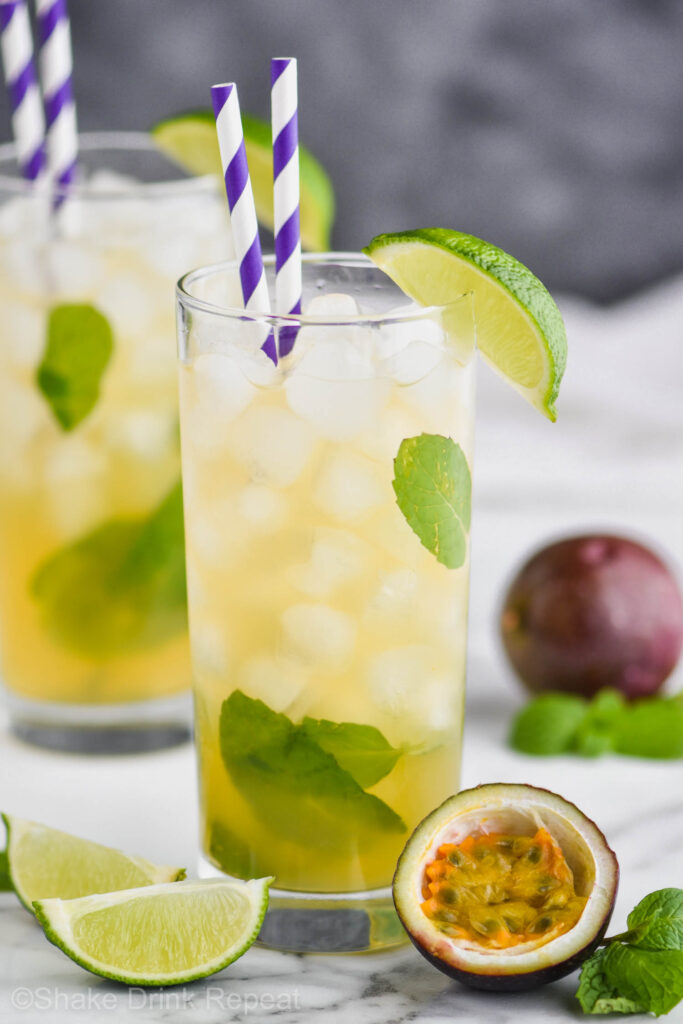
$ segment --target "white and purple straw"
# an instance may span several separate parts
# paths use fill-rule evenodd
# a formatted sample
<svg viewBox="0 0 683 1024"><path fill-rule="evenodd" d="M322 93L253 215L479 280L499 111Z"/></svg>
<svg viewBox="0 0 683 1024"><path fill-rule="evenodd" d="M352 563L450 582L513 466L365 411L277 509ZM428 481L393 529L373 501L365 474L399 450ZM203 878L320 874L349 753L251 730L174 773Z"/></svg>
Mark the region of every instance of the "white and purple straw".
<svg viewBox="0 0 683 1024"><path fill-rule="evenodd" d="M297 61L293 58L273 58L271 62L271 102L273 147L274 223L276 269L276 301L278 314L301 314L302 282L300 225L299 205L300 199L297 98ZM281 329L279 335L279 354L282 358L292 350L298 329L292 326Z"/></svg>
<svg viewBox="0 0 683 1024"><path fill-rule="evenodd" d="M28 180L34 181L40 178L45 168L45 125L41 100L36 75L33 53L33 45L28 11L25 0L3 0L0 4L0 47L2 51L4 71L12 113L12 125L19 166L23 177Z"/></svg>
<svg viewBox="0 0 683 1024"><path fill-rule="evenodd" d="M211 91L224 179L230 214L234 247L239 264L240 281L245 309L261 313L270 313L270 304L258 232L258 226L246 154L236 85L231 83L213 85ZM273 362L277 363L275 340L271 330L262 346L263 350Z"/></svg>
<svg viewBox="0 0 683 1024"><path fill-rule="evenodd" d="M47 144L48 168L53 185L63 194L75 177L77 160L77 125L72 83L73 65L69 22L66 0L36 0L37 23L41 80L44 98L47 127ZM56 200L57 206L60 200L59 195Z"/></svg>

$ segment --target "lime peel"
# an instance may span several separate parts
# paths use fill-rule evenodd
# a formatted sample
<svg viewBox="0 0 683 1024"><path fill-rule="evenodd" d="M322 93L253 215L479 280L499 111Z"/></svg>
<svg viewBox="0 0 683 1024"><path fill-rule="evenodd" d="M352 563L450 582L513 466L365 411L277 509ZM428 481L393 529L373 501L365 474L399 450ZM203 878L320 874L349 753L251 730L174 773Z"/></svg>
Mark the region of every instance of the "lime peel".
<svg viewBox="0 0 683 1024"><path fill-rule="evenodd" d="M273 877L244 881L236 879L210 879L163 884L67 900L53 899L33 901L35 913L48 939L82 967L95 974L130 985L151 986L183 984L218 972L244 954L257 938L268 904L268 891Z"/></svg>
<svg viewBox="0 0 683 1024"><path fill-rule="evenodd" d="M478 347L491 367L550 420L556 420L555 404L566 363L567 347L565 329L560 312L546 288L530 270L503 250L472 235L443 228L429 228L376 236L363 251L410 297L423 306L444 305L470 290L475 294Z"/></svg>
<svg viewBox="0 0 683 1024"><path fill-rule="evenodd" d="M158 865L147 860L34 822L2 814L7 831L7 856L9 877L17 896L30 912L34 900L55 897L67 898L82 897L98 892L152 885L158 883L175 883L185 877L185 869L174 866Z"/></svg>

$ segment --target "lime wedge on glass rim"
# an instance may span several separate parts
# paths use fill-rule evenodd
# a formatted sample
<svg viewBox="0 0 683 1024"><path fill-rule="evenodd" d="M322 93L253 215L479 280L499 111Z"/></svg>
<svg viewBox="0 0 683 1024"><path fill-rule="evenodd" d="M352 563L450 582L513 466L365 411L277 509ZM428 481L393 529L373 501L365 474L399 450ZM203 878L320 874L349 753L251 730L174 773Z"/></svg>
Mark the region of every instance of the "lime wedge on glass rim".
<svg viewBox="0 0 683 1024"><path fill-rule="evenodd" d="M93 973L131 985L150 986L181 984L215 973L241 956L256 940L268 903L268 890L272 877L245 881L219 878L163 884L89 896L71 900L49 899L35 901L34 910L48 938L78 964Z"/></svg>
<svg viewBox="0 0 683 1024"><path fill-rule="evenodd" d="M31 911L34 900L56 897L70 899L92 894L176 881L185 877L185 869L176 867L157 865L140 857L128 855L118 850L68 834L44 825L2 814L8 835L6 852L9 878L20 901Z"/></svg>
<svg viewBox="0 0 683 1024"><path fill-rule="evenodd" d="M363 251L411 298L423 306L444 305L469 292L474 294L477 342L484 360L528 401L553 422L556 418L555 404L566 362L567 346L565 329L559 309L545 287L528 268L504 251L474 236L447 229L429 228L376 236Z"/></svg>
<svg viewBox="0 0 683 1024"><path fill-rule="evenodd" d="M152 138L159 149L192 175L215 174L222 176L222 171L213 112L207 109L185 113L160 122L151 129ZM327 251L330 247L330 234L334 218L335 205L333 188L327 173L310 151L299 145L300 178L300 218L302 246L311 251ZM260 222L272 232L273 226L273 179L271 126L267 122L242 114L245 146L257 215Z"/></svg>

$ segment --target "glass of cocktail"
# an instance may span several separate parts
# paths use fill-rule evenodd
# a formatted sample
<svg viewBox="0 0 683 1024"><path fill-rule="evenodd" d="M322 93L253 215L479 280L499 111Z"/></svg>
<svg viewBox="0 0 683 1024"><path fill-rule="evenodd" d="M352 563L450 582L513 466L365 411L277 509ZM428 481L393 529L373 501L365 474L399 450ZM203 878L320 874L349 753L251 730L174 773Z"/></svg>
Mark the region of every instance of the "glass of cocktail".
<svg viewBox="0 0 683 1024"><path fill-rule="evenodd" d="M142 134L101 133L82 136L79 143L79 178L63 190L50 191L17 175L14 146L0 147L0 638L3 676L14 731L36 743L76 750L125 750L163 745L186 737L190 670L187 635L172 287L181 271L196 263L229 257L232 251L226 213L216 177L190 178L160 154L150 137Z"/></svg>
<svg viewBox="0 0 683 1024"><path fill-rule="evenodd" d="M470 492L474 398L474 327L470 295L436 308L409 304L404 293L364 256L334 254L303 257L303 316L280 316L244 311L237 263L204 267L183 277L178 288L181 426L190 627L202 817L202 873L276 876L261 940L291 950L357 951L389 947L404 940L391 903L389 888L398 855L412 829L431 808L458 789L463 715L468 595ZM295 338L292 352L275 365L260 348L266 336ZM269 289L274 296L274 262L265 260Z"/></svg>

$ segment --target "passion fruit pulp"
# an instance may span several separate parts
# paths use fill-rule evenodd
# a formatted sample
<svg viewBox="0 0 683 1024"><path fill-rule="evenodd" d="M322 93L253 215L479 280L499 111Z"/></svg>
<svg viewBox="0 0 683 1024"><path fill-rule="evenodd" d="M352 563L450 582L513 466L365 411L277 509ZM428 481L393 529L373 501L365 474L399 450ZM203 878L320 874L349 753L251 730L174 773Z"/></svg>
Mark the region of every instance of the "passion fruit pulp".
<svg viewBox="0 0 683 1024"><path fill-rule="evenodd" d="M498 783L479 786L451 797L427 817L413 833L399 859L392 887L397 914L413 943L426 959L445 974L470 986L491 991L523 991L557 979L576 969L595 950L609 925L618 883L618 863L601 830L573 804L550 791L530 786Z"/></svg>

